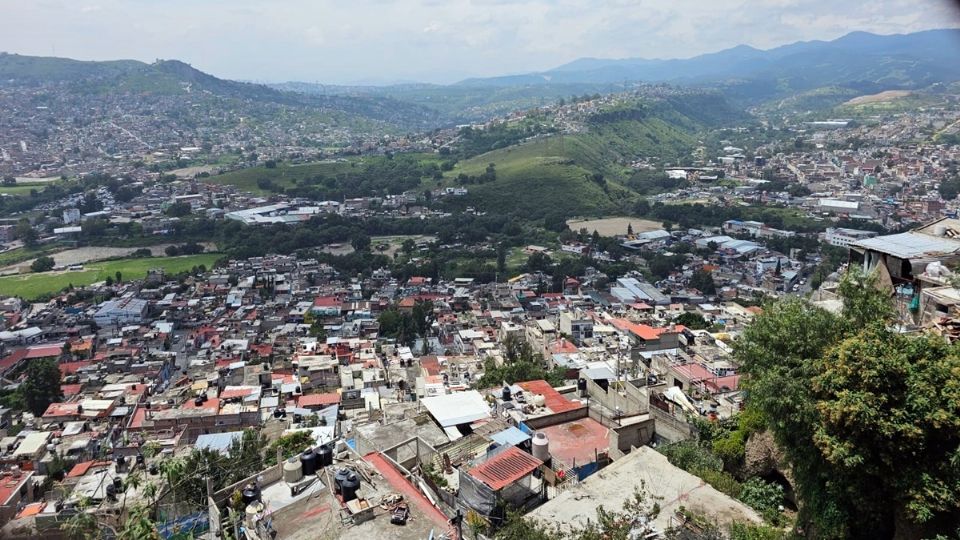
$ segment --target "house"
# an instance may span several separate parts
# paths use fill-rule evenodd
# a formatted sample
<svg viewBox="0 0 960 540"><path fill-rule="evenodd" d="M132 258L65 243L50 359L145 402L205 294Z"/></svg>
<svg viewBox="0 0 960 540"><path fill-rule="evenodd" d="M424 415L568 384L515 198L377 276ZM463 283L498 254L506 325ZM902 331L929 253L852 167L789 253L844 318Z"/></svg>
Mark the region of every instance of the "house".
<svg viewBox="0 0 960 540"><path fill-rule="evenodd" d="M891 288L908 285L914 288L911 294L918 295L921 284L918 277L926 273L929 265L936 263L943 265L960 260L960 220L945 218L914 230L898 234L879 236L857 241L850 245L850 264L860 266L866 274L878 270L881 283Z"/></svg>

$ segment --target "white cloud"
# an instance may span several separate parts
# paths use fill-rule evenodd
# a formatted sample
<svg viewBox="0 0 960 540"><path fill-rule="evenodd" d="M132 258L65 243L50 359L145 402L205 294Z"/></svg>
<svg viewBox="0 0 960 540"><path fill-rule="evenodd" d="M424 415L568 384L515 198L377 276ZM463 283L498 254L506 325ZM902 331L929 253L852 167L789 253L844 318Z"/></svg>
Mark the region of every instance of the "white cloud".
<svg viewBox="0 0 960 540"><path fill-rule="evenodd" d="M48 56L53 48L60 55L86 59L135 58L148 61L158 58L178 58L223 77L260 80L314 80L333 82L378 78L446 81L470 75L484 76L546 69L580 57L685 57L742 44L767 48L799 40L834 38L854 30L896 33L956 25L960 19L948 0L420 0L288 0L265 2L261 0L100 0L95 5L66 0L0 0L0 50Z"/></svg>

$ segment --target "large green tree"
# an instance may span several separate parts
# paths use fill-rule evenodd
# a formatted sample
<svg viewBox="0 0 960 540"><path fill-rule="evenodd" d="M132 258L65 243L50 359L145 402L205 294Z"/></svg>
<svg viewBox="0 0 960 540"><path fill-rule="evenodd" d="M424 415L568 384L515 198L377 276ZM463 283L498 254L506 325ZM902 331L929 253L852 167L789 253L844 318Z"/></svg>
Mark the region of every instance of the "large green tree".
<svg viewBox="0 0 960 540"><path fill-rule="evenodd" d="M885 538L899 533L910 537L955 532L952 515L960 515L960 423L960 368L958 348L931 336L902 336L890 331L893 312L887 292L878 287L874 278L853 271L844 278L840 290L845 309L838 316L796 298L773 304L745 330L737 344L736 355L742 367L751 407L761 412L790 465L801 504L800 522L819 538Z"/></svg>
<svg viewBox="0 0 960 540"><path fill-rule="evenodd" d="M26 377L20 387L20 391L27 409L35 415L40 416L50 404L59 401L63 396L60 385L61 373L56 360L48 359L31 360L26 369Z"/></svg>

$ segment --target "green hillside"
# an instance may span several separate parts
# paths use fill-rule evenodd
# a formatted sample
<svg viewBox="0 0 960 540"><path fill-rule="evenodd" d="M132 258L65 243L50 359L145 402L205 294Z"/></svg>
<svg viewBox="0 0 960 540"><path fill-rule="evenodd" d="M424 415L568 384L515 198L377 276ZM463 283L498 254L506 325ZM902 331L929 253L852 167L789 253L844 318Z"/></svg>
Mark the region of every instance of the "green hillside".
<svg viewBox="0 0 960 540"><path fill-rule="evenodd" d="M634 100L605 108L587 118L585 132L569 135L543 135L535 140L481 154L461 162L446 175L448 184L465 184L470 194L456 203L472 205L481 210L538 218L561 215L599 215L630 210L639 195L624 186L634 172L627 166L638 159L666 164L688 161L702 133L727 121L738 122L742 117L717 94L696 94L665 100ZM490 163L494 165L495 181L484 176Z"/></svg>
<svg viewBox="0 0 960 540"><path fill-rule="evenodd" d="M474 205L484 211L506 214L513 213L526 218L541 218L550 215L600 215L615 211L620 207L633 201L635 195L617 184L604 178L601 183L593 179L594 171L578 164L574 156L586 160L596 159L596 148L577 137L552 137L490 152L463 162L454 169L454 175L465 174L469 176L482 175L490 163L495 163L496 180L478 185L468 185L469 195L460 203Z"/></svg>

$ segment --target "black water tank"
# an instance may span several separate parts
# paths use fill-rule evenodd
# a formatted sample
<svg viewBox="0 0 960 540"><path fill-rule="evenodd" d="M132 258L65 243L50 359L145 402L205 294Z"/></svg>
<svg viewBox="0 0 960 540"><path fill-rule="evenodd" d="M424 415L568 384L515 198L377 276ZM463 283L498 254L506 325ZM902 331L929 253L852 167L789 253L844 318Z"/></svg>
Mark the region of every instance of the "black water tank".
<svg viewBox="0 0 960 540"><path fill-rule="evenodd" d="M587 389L587 380L584 378L579 378L577 382L577 388L582 391Z"/></svg>
<svg viewBox="0 0 960 540"><path fill-rule="evenodd" d="M341 495L344 502L356 499L357 497L357 492L360 486L360 481L358 476L355 472L350 472L341 484Z"/></svg>
<svg viewBox="0 0 960 540"><path fill-rule="evenodd" d="M504 386L501 392L501 399L504 401L510 401L512 400L512 396L510 388L506 386Z"/></svg>
<svg viewBox="0 0 960 540"><path fill-rule="evenodd" d="M302 472L305 477L310 476L315 474L318 468L318 462L316 454L311 450L309 449L301 454L300 459L302 466Z"/></svg>
<svg viewBox="0 0 960 540"><path fill-rule="evenodd" d="M315 453L317 457L318 461L318 469L321 468L332 465L333 461L333 452L331 448L327 445L321 445L315 449Z"/></svg>
<svg viewBox="0 0 960 540"><path fill-rule="evenodd" d="M244 489L242 491L242 498L244 505L248 505L258 500L259 498L259 492L253 485L249 485Z"/></svg>
<svg viewBox="0 0 960 540"><path fill-rule="evenodd" d="M335 493L341 493L343 481L344 483L351 472L346 469L341 469L336 472L334 479L334 483Z"/></svg>
<svg viewBox="0 0 960 540"><path fill-rule="evenodd" d="M123 490L123 479L117 476L113 478L113 486L117 493L118 492L122 492Z"/></svg>
<svg viewBox="0 0 960 540"><path fill-rule="evenodd" d="M137 454L136 459L136 464L143 466L145 462L145 458L143 454Z"/></svg>
<svg viewBox="0 0 960 540"><path fill-rule="evenodd" d="M197 396L194 401L196 407L197 406L202 406L204 402L202 398L202 397Z"/></svg>

